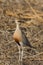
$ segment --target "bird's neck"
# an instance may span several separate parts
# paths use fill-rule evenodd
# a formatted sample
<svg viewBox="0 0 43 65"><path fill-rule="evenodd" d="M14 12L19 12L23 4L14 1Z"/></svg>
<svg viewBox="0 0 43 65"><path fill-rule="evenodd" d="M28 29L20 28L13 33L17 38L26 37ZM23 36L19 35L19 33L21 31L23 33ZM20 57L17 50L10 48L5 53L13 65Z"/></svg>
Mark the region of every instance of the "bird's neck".
<svg viewBox="0 0 43 65"><path fill-rule="evenodd" d="M16 19L15 24L16 22L16 29L19 29L19 23Z"/></svg>
<svg viewBox="0 0 43 65"><path fill-rule="evenodd" d="M16 29L19 29L19 24L20 23L16 24Z"/></svg>

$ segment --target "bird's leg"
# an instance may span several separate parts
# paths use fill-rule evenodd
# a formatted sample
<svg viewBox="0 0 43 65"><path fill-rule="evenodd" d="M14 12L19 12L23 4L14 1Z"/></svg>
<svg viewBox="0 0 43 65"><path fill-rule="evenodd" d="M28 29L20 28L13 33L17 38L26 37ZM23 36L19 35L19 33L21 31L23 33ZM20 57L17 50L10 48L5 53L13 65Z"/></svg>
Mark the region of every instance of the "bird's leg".
<svg viewBox="0 0 43 65"><path fill-rule="evenodd" d="M21 62L23 59L23 46L22 48L21 57Z"/></svg>
<svg viewBox="0 0 43 65"><path fill-rule="evenodd" d="M23 52L24 48L23 50L23 44L21 42L21 49L22 47L21 56L21 63L23 60Z"/></svg>
<svg viewBox="0 0 43 65"><path fill-rule="evenodd" d="M19 62L21 59L21 55L20 46L18 46L19 52Z"/></svg>

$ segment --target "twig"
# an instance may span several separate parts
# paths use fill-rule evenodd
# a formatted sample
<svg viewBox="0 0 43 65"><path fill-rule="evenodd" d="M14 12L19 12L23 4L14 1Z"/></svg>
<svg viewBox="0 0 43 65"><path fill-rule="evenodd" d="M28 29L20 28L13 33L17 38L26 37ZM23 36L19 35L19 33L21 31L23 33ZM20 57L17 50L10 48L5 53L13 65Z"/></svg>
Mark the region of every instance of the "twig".
<svg viewBox="0 0 43 65"><path fill-rule="evenodd" d="M42 32L43 30L41 30L32 37L34 37L38 34Z"/></svg>
<svg viewBox="0 0 43 65"><path fill-rule="evenodd" d="M0 32L9 32L6 30L7 31L1 30L0 30Z"/></svg>
<svg viewBox="0 0 43 65"><path fill-rule="evenodd" d="M43 52L41 52L35 55L31 56L28 56L33 58L38 56L42 54L43 54Z"/></svg>
<svg viewBox="0 0 43 65"><path fill-rule="evenodd" d="M30 1L29 3L27 0L25 0L27 4L28 4L35 15L39 20L43 21L43 19L36 13L35 9L32 9L34 8L30 5Z"/></svg>
<svg viewBox="0 0 43 65"><path fill-rule="evenodd" d="M39 55L43 54L43 52L41 52L35 55L30 56L26 56L23 58L33 58L37 57L37 59Z"/></svg>

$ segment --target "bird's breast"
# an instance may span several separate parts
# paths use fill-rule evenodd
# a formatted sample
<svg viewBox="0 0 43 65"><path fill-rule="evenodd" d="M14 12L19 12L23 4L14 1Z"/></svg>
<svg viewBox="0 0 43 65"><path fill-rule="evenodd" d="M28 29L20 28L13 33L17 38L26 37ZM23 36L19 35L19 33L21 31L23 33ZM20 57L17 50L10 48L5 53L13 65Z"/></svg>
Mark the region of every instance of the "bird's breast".
<svg viewBox="0 0 43 65"><path fill-rule="evenodd" d="M14 35L13 36L14 40L17 42L21 42L22 40L22 36L20 31L15 31Z"/></svg>

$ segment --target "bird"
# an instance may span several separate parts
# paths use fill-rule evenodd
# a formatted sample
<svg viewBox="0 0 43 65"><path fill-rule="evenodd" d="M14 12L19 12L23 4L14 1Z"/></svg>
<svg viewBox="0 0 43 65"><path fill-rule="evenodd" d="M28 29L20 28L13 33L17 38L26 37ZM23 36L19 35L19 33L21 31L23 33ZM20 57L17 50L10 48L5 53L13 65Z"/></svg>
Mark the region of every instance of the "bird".
<svg viewBox="0 0 43 65"><path fill-rule="evenodd" d="M16 26L15 32L13 34L13 38L17 44L19 51L19 61L22 61L23 59L23 52L24 50L23 45L30 46L28 47L34 48L30 43L30 42L27 38L23 31L20 29L18 20L15 20ZM21 50L22 48L22 52Z"/></svg>

